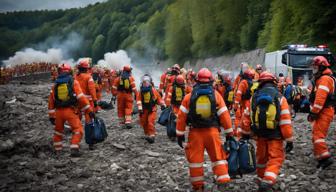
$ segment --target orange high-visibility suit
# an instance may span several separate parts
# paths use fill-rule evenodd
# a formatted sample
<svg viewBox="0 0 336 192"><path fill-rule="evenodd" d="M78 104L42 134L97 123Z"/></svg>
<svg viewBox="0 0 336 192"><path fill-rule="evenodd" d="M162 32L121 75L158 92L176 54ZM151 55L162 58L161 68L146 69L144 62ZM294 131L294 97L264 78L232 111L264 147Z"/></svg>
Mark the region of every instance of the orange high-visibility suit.
<svg viewBox="0 0 336 192"><path fill-rule="evenodd" d="M241 113L240 108L238 108L235 110L235 114L234 127L236 129L238 129L241 119L242 115L242 111ZM239 73L235 79L233 83L234 94L236 94L236 93L238 89L239 84L242 78L242 77Z"/></svg>
<svg viewBox="0 0 336 192"><path fill-rule="evenodd" d="M64 122L68 122L72 130L73 135L72 136L70 148L78 148L83 135L83 128L80 120L78 114L79 113L78 109L87 114L92 111L92 107L91 109L88 99L84 95L78 82L79 81L73 80L73 91L76 95L76 96L78 102L78 106L60 107L55 107L55 96L54 85L51 91L49 96L48 107L49 112L48 113L50 118L55 118L55 130L53 138L54 146L55 150L62 150L63 146L62 142L64 134Z"/></svg>
<svg viewBox="0 0 336 192"><path fill-rule="evenodd" d="M313 95L315 92L315 98L311 104L311 113L318 114L317 119L311 123L313 128L312 131L312 139L314 147L314 154L316 159L319 160L329 158L331 155L329 151L325 140L327 136L330 125L333 119L334 113L334 109L332 105L327 105L327 98L329 94L333 94L335 87L333 78L331 77L332 73L331 69L327 69L322 73L323 75L315 81L316 85L314 86Z"/></svg>
<svg viewBox="0 0 336 192"><path fill-rule="evenodd" d="M75 79L79 82L80 86L85 97L89 100L91 108L94 108L94 102L97 102L96 90L94 81L90 73L81 73L77 74ZM85 121L86 123L90 123L91 121L91 119L88 114L85 114Z"/></svg>
<svg viewBox="0 0 336 192"><path fill-rule="evenodd" d="M228 165L226 159L226 155L222 148L222 141L220 135L220 128L218 127L203 128L199 127L190 127L190 130L188 138L188 142L185 148L186 157L189 163L190 180L195 190L200 189L204 186L204 172L203 168L204 158L204 150L206 149L212 163L212 169L216 179L216 182L221 183L225 183L230 181L230 177L228 174ZM221 127L224 127L224 133L225 133L231 136L233 131L229 112L226 106L224 101L218 92L216 90L215 94L216 106L217 114L219 118ZM183 100L178 113L177 121L177 125L176 132L177 136L181 136L185 134L186 130L187 121L187 117L190 109L191 94L187 94Z"/></svg>
<svg viewBox="0 0 336 192"><path fill-rule="evenodd" d="M183 99L183 98L186 94L186 87L180 87L182 88L184 93L183 94L182 96L181 94L181 98L177 98L176 93L175 95L175 99L174 96L174 86L170 86L168 89L167 93L166 106L168 107L172 106L173 111L175 115L177 115L179 110L179 108Z"/></svg>
<svg viewBox="0 0 336 192"><path fill-rule="evenodd" d="M293 133L291 121L291 117L287 101L285 97L281 96L280 103L280 114L279 127L282 137L276 138L268 138L257 136L256 142L257 148L256 154L257 162L257 174L260 180L267 183L272 185L275 184L278 175L283 162L285 158L285 155L283 147L283 142L284 140L292 142L293 140ZM249 113L244 113L242 127L242 134L251 134L251 122L250 115L252 115L252 111L253 110L249 109Z"/></svg>
<svg viewBox="0 0 336 192"><path fill-rule="evenodd" d="M97 100L97 102L101 101L102 97L102 93L103 89L102 80L100 74L101 73L96 72L98 73L92 73L92 77L94 81L95 85ZM94 108L95 113L96 112L102 109L98 106Z"/></svg>
<svg viewBox="0 0 336 192"><path fill-rule="evenodd" d="M173 84L177 75L167 74L166 76L164 88L165 88L165 91L164 100L167 106L168 106L167 101L168 95L168 91L169 89Z"/></svg>
<svg viewBox="0 0 336 192"><path fill-rule="evenodd" d="M237 91L235 92L234 101L234 109L238 111L239 109L241 113L241 117L244 116L244 113L247 113L250 107L250 97L246 96L250 94L251 94L249 88L248 80L244 79L242 79L239 84ZM237 127L236 126L234 132L235 136L239 138L242 130L241 129L241 123L240 121Z"/></svg>
<svg viewBox="0 0 336 192"><path fill-rule="evenodd" d="M163 94L165 91L165 82L167 74L167 72L164 72L160 77L159 92L159 93L163 95Z"/></svg>
<svg viewBox="0 0 336 192"><path fill-rule="evenodd" d="M121 80L121 76L116 78L112 87L112 94L117 97L117 104L118 116L120 124L121 125L127 124L131 124L132 122L133 101L133 97L132 92L136 95L137 94L135 82L134 78L130 74L129 81L130 86L127 90L123 88L120 84Z"/></svg>
<svg viewBox="0 0 336 192"><path fill-rule="evenodd" d="M106 93L110 93L110 83L109 81L110 75L108 70L107 69L104 73L103 78L102 76L102 81L103 87Z"/></svg>
<svg viewBox="0 0 336 192"><path fill-rule="evenodd" d="M139 113L140 121L140 123L144 130L145 135L150 137L154 137L156 134L155 126L155 122L157 114L157 109L156 105L158 104L162 106L165 104L157 90L153 88L152 89L150 95L150 99L146 100L144 98L144 93L140 91L137 92L137 102L138 110L143 112Z"/></svg>

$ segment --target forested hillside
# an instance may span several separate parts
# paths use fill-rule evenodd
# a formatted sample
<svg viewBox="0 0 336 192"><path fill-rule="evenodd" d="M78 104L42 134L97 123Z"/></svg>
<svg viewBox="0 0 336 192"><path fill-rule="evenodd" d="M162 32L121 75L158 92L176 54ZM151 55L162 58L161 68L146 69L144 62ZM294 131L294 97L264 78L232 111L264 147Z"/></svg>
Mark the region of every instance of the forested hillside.
<svg viewBox="0 0 336 192"><path fill-rule="evenodd" d="M242 51L265 47L268 51L279 49L282 45L289 43L304 43L313 45L327 43L335 52L336 36L336 2L327 0L207 0L109 0L108 2L91 5L85 8L49 11L32 11L5 13L0 14L0 58L7 58L19 50L26 47L32 47L36 44L45 41L48 37L55 36L65 37L72 32L77 32L83 36L84 42L73 57L91 56L96 61L104 56L105 52L121 49L132 49L141 54L151 54L158 59L169 59L175 62L182 62L187 59L208 57L240 52Z"/></svg>

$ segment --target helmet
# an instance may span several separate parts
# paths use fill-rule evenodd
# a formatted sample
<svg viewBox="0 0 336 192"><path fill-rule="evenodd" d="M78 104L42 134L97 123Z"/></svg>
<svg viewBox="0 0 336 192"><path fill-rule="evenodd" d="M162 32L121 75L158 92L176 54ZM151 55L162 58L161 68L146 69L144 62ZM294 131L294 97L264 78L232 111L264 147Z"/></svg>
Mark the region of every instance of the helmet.
<svg viewBox="0 0 336 192"><path fill-rule="evenodd" d="M190 79L195 79L196 77L196 73L193 71L189 71L187 75L187 79L192 80Z"/></svg>
<svg viewBox="0 0 336 192"><path fill-rule="evenodd" d="M248 69L243 72L244 76L250 78L254 78L255 73L254 70L250 69Z"/></svg>
<svg viewBox="0 0 336 192"><path fill-rule="evenodd" d="M170 69L173 71L180 73L180 68L179 64L174 64L174 66Z"/></svg>
<svg viewBox="0 0 336 192"><path fill-rule="evenodd" d="M130 65L126 65L123 67L123 71L131 72L132 69Z"/></svg>
<svg viewBox="0 0 336 192"><path fill-rule="evenodd" d="M256 70L262 70L262 65L258 64L256 66Z"/></svg>
<svg viewBox="0 0 336 192"><path fill-rule="evenodd" d="M90 66L90 64L89 59L81 59L79 62L78 67L80 68L84 68L88 69Z"/></svg>
<svg viewBox="0 0 336 192"><path fill-rule="evenodd" d="M314 57L312 61L312 65L322 66L329 67L330 65L327 59L323 56L317 56L315 57Z"/></svg>
<svg viewBox="0 0 336 192"><path fill-rule="evenodd" d="M183 85L185 82L185 80L183 76L182 75L178 75L175 79L176 84L181 85Z"/></svg>
<svg viewBox="0 0 336 192"><path fill-rule="evenodd" d="M201 83L208 83L212 81L213 79L212 74L210 70L206 68L202 68L202 70L201 68L197 74L197 81Z"/></svg>
<svg viewBox="0 0 336 192"><path fill-rule="evenodd" d="M146 74L143 76L142 75L141 82L142 86L147 87L149 87L152 83L152 79L150 75Z"/></svg>
<svg viewBox="0 0 336 192"><path fill-rule="evenodd" d="M241 65L241 70L243 73L248 69L249 69L248 63L246 62L242 62Z"/></svg>
<svg viewBox="0 0 336 192"><path fill-rule="evenodd" d="M259 82L276 82L276 76L272 73L265 71L266 72L262 72L259 77Z"/></svg>
<svg viewBox="0 0 336 192"><path fill-rule="evenodd" d="M59 73L70 73L71 71L71 66L68 64L64 63L60 65L59 64L58 69Z"/></svg>

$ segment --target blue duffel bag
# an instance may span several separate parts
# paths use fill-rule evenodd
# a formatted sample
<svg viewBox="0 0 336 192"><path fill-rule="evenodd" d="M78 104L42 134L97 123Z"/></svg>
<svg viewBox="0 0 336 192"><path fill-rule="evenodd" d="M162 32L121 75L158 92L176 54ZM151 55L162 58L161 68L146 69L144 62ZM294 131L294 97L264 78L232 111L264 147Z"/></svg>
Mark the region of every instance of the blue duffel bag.
<svg viewBox="0 0 336 192"><path fill-rule="evenodd" d="M161 112L160 116L158 120L158 123L163 126L167 126L171 111L171 108L169 107L167 108L162 111Z"/></svg>
<svg viewBox="0 0 336 192"><path fill-rule="evenodd" d="M105 123L104 122L102 118L96 117L93 122L86 124L85 125L85 142L88 144L93 144L97 143L102 142L106 139L108 135L106 129Z"/></svg>
<svg viewBox="0 0 336 192"><path fill-rule="evenodd" d="M241 173L239 171L239 142L233 138L228 140L227 140L224 145L224 150L229 153L228 158L227 157L229 175L232 177L236 177L236 175L241 175Z"/></svg>
<svg viewBox="0 0 336 192"><path fill-rule="evenodd" d="M252 173L256 171L256 164L255 149L252 143L248 142L250 141L245 139L240 139L239 144L239 169L241 174L245 174Z"/></svg>

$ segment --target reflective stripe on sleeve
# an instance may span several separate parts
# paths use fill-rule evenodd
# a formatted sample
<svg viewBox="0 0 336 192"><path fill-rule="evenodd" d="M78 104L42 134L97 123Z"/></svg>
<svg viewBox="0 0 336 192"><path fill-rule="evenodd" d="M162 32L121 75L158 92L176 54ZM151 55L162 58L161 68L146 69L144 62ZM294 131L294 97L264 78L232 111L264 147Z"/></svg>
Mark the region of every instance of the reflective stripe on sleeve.
<svg viewBox="0 0 336 192"><path fill-rule="evenodd" d="M241 94L243 93L239 90L235 93L240 94Z"/></svg>
<svg viewBox="0 0 336 192"><path fill-rule="evenodd" d="M87 105L80 110L83 111L84 111L88 109L89 107L90 109L90 105Z"/></svg>
<svg viewBox="0 0 336 192"><path fill-rule="evenodd" d="M326 91L329 92L330 90L327 86L321 85L319 85L318 89L321 89Z"/></svg>
<svg viewBox="0 0 336 192"><path fill-rule="evenodd" d="M320 109L324 108L323 107L323 106L316 104L315 103L313 107Z"/></svg>
<svg viewBox="0 0 336 192"><path fill-rule="evenodd" d="M76 98L79 99L85 95L82 93L79 94L79 96L78 94Z"/></svg>
<svg viewBox="0 0 336 192"><path fill-rule="evenodd" d="M279 124L281 126L282 125L291 124L291 120L281 120Z"/></svg>
<svg viewBox="0 0 336 192"><path fill-rule="evenodd" d="M217 111L217 115L219 116L223 113L228 110L226 106L225 106L221 108Z"/></svg>
<svg viewBox="0 0 336 192"><path fill-rule="evenodd" d="M180 107L180 109L181 111L186 114L189 112L182 104Z"/></svg>

